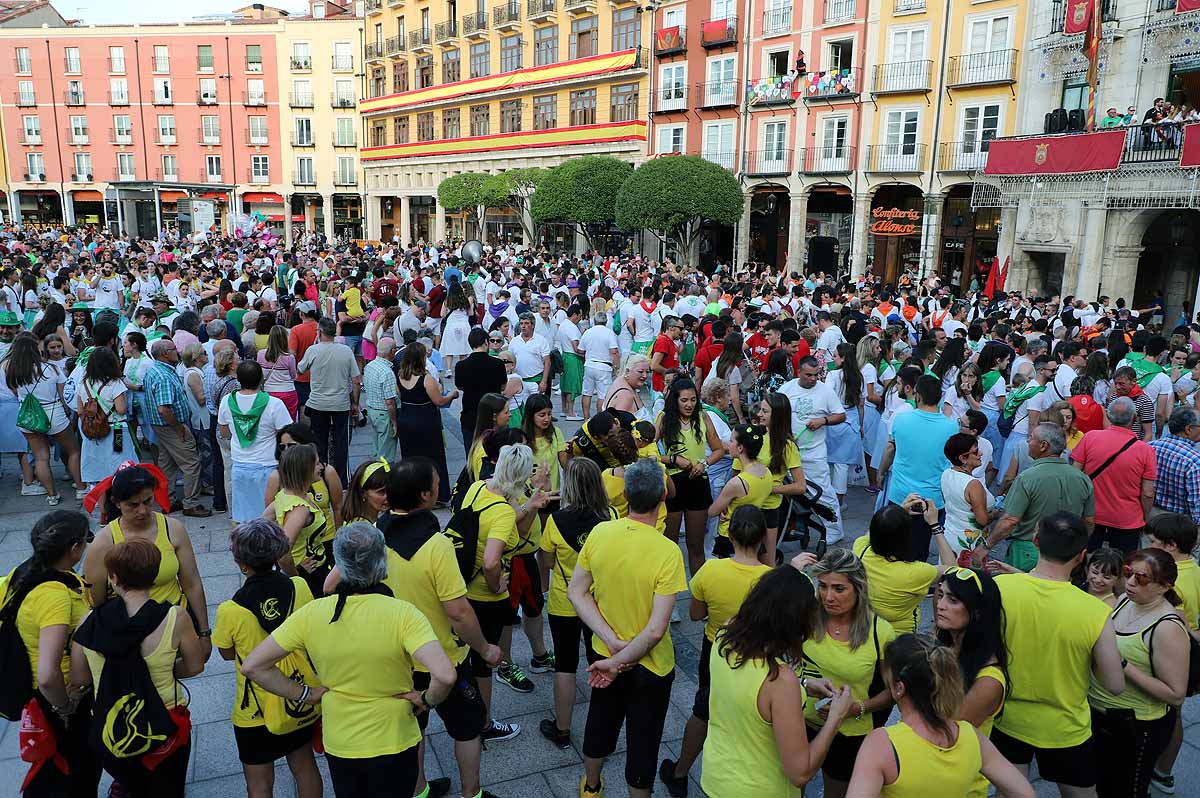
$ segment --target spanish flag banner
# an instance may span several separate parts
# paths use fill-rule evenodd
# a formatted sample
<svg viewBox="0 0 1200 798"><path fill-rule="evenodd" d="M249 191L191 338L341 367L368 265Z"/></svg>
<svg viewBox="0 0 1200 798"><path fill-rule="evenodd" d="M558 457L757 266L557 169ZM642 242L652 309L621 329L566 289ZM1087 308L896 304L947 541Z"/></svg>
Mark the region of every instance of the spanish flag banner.
<svg viewBox="0 0 1200 798"><path fill-rule="evenodd" d="M361 152L361 161L375 161L401 158L446 156L474 153L626 141L644 141L646 137L646 123L643 119L632 121L560 128L545 130L429 141L365 148Z"/></svg>
<svg viewBox="0 0 1200 798"><path fill-rule="evenodd" d="M621 71L637 67L637 50L630 49L614 53L580 58L559 63L527 68L374 98L360 100L358 108L361 113L367 114L474 95Z"/></svg>

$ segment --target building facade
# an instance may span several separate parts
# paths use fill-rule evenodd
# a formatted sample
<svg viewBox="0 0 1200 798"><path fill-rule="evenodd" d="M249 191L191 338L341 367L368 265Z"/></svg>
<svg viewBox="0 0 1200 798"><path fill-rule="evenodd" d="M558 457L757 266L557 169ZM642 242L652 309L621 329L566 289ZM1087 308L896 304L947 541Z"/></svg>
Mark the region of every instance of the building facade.
<svg viewBox="0 0 1200 798"><path fill-rule="evenodd" d="M497 172L518 167L553 167L567 158L588 154L609 155L637 162L644 158L648 116L649 27L636 3L601 0L520 0L489 6L483 0L460 4L438 0L366 0L366 95L360 104L365 140L361 153L366 180L366 238L437 241L451 234L477 234L493 240L521 240L521 220L510 214L494 213L486 231L467 230L465 218L448 214L435 197L441 180L468 171ZM546 244L572 247L566 228L551 227Z"/></svg>

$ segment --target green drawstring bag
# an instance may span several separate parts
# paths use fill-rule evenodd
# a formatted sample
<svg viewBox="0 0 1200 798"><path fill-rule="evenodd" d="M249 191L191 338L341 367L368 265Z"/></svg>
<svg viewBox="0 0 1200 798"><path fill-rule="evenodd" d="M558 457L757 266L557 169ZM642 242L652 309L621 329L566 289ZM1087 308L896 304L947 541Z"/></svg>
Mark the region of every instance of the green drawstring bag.
<svg viewBox="0 0 1200 798"><path fill-rule="evenodd" d="M20 405L16 419L16 423L19 428L28 432L46 434L50 427L50 419L41 404L32 391L25 396Z"/></svg>

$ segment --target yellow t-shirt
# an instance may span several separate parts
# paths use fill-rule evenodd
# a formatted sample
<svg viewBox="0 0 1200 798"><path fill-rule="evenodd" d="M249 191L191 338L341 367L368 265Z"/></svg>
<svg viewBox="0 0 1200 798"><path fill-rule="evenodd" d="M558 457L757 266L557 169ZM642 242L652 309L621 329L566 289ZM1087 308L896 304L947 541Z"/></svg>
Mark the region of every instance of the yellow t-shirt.
<svg viewBox="0 0 1200 798"><path fill-rule="evenodd" d="M488 490L485 482L476 482L469 488L464 498L464 504L469 499L472 508L479 512L479 536L474 568L475 575L466 586L468 599L489 602L508 598L507 589L499 594L493 593L488 586L483 570L484 551L488 540L495 539L503 541L505 553L502 557L503 570L507 573L510 569L512 554L520 542L517 531L515 510L505 498Z"/></svg>
<svg viewBox="0 0 1200 798"><path fill-rule="evenodd" d="M361 290L356 287L352 287L345 290L341 293L341 299L345 304L347 314L352 317L359 317L365 315L365 311L362 305L362 297Z"/></svg>
<svg viewBox="0 0 1200 798"><path fill-rule="evenodd" d="M173 545L168 534L167 518L164 514L155 512L156 532L154 543L161 553L161 559L159 569L149 595L152 600L186 607L186 599L178 580L179 562ZM114 519L108 526L115 546L124 542L125 538L118 519Z"/></svg>
<svg viewBox="0 0 1200 798"><path fill-rule="evenodd" d="M980 669L976 677L976 682L984 678L991 678L998 682L1003 690L1007 692L1007 680L1002 670L997 665L989 665ZM967 798L988 798L989 781L980 773L977 777L971 789L967 794ZM978 729L980 736L989 737L994 724L995 719L1003 709L1004 704L1003 698L994 712L979 725Z"/></svg>
<svg viewBox="0 0 1200 798"><path fill-rule="evenodd" d="M69 654L71 637L89 608L87 592L83 590L84 581L72 572L64 572L70 578L74 578L78 584L77 590L57 581L41 583L27 594L17 612L17 630L29 656L33 685L36 690L40 649L40 634L42 629L62 625L66 626L68 634L62 655L61 668L65 683L69 685ZM11 571L0 584L0 609L5 604L12 575Z"/></svg>
<svg viewBox="0 0 1200 798"><path fill-rule="evenodd" d="M394 696L413 689L414 651L438 640L427 620L413 604L380 594L350 595L337 622L330 622L339 597L331 596L318 599L295 611L271 636L284 651L305 651L328 692L322 699L323 735L325 750L336 757L359 759L397 754L420 743L421 736L411 703Z"/></svg>
<svg viewBox="0 0 1200 798"><path fill-rule="evenodd" d="M759 462L766 466L772 477L772 487L782 486L785 478L794 468L798 468L802 466L799 450L794 441L786 441L783 462L783 469L780 473L770 472L770 437L768 433L764 436L762 448L757 458ZM760 507L765 510L777 509L782 503L783 495L771 492ZM736 458L733 462L733 473L741 473L741 463Z"/></svg>
<svg viewBox="0 0 1200 798"><path fill-rule="evenodd" d="M618 518L625 518L628 514L628 501L624 492L623 474L619 476L614 473L615 469L607 469L602 472L603 483L611 506L617 513ZM667 512L665 500L659 507L656 522L656 529L660 534L665 533ZM669 486L670 477L664 472L664 486Z"/></svg>
<svg viewBox="0 0 1200 798"><path fill-rule="evenodd" d="M231 717L233 726L245 728L265 725L265 721L252 699L245 707L242 699L246 692L245 678L241 672L241 661L260 643L269 636L259 624L253 613L233 600L226 600L219 605L212 635L212 645L219 649L233 649L237 656L236 669L236 686ZM290 578L295 591L291 612L295 611L313 600L312 593L303 578L295 576Z"/></svg>
<svg viewBox="0 0 1200 798"><path fill-rule="evenodd" d="M553 438L549 441L540 437L535 440L533 446L535 473L547 471L550 473L550 491L558 491L560 487L560 469L559 454L566 451L566 445L562 432L557 427L553 427Z"/></svg>
<svg viewBox="0 0 1200 798"><path fill-rule="evenodd" d="M1082 744L1091 735L1091 720L1087 694L1090 680L1092 651L1112 610L1108 605L1071 584L1044 579L1028 574L1004 574L996 577L1005 611L1005 641L1009 651L1008 671L1012 686L1004 711L996 720L995 727L1009 736L1040 748L1066 748Z"/></svg>
<svg viewBox="0 0 1200 798"><path fill-rule="evenodd" d="M1183 602L1182 609L1189 629L1194 630L1200 628L1200 570L1195 559L1190 555L1185 559L1176 561L1177 571L1177 578L1175 588Z"/></svg>
<svg viewBox="0 0 1200 798"><path fill-rule="evenodd" d="M286 514L296 508L306 508L310 514L308 523L301 529L292 545L291 552L293 562L298 568L306 559L313 558L317 566L324 565L326 558L326 550L323 544L323 537L326 526L331 526L320 508L307 497L302 498L281 491L274 497L274 505L276 521L282 528L285 524Z"/></svg>
<svg viewBox="0 0 1200 798"><path fill-rule="evenodd" d="M328 543L332 541L336 533L333 521L335 517L332 506L332 497L330 489L323 478L313 482L308 491L308 495L312 501L321 510L328 522L320 537L322 543Z"/></svg>
<svg viewBox="0 0 1200 798"><path fill-rule="evenodd" d="M757 476L747 472L731 478L741 480L746 490L745 494L733 499L720 517L717 532L718 536L728 538L728 531L730 518L736 509L745 505L755 506L761 508L767 498L771 495L772 484L772 478L769 472L762 476Z"/></svg>
<svg viewBox="0 0 1200 798"><path fill-rule="evenodd" d="M864 702L870 698L869 688L873 680L877 663L881 666L888 645L896 638L895 629L885 620L876 616L872 618L872 628L863 644L853 650L847 642L839 641L825 633L820 640L812 639L805 642L802 675L806 678L829 678L836 689L848 685L854 700ZM871 715L865 712L860 719L847 715L838 732L847 737L867 735L873 728ZM819 699L808 695L805 705L805 720L808 725L819 728L825 723L817 714L816 705Z"/></svg>
<svg viewBox="0 0 1200 798"><path fill-rule="evenodd" d="M937 567L927 562L890 561L874 552L869 545L869 537L864 535L854 541L852 549L862 562L867 572L868 598L873 610L892 625L897 635L915 631L919 623L920 603L928 593L929 587L938 577Z"/></svg>
<svg viewBox="0 0 1200 798"><path fill-rule="evenodd" d="M880 795L886 798L927 798L931 796L965 796L979 776L982 760L979 734L968 721L956 721L958 733L954 744L948 748L942 748L921 737L903 721L884 728L893 748L899 771L896 781L883 786Z"/></svg>
<svg viewBox="0 0 1200 798"><path fill-rule="evenodd" d="M468 646L455 635L442 603L467 595L466 586L457 564L451 539L436 533L414 554L411 560L406 560L389 547L387 551L387 576L384 582L392 591L394 597L409 602L424 615L450 660L456 665L462 662L468 654ZM414 661L414 670L425 672L425 668Z"/></svg>
<svg viewBox="0 0 1200 798"><path fill-rule="evenodd" d="M709 611L705 629L705 636L710 642L715 641L716 634L737 612L751 589L764 574L772 569L765 564L745 565L730 559L707 560L693 576L691 582L691 594L694 600L703 602Z"/></svg>
<svg viewBox="0 0 1200 798"><path fill-rule="evenodd" d="M594 582L592 591L601 614L620 640L630 641L643 630L650 618L655 595L672 596L687 589L682 555L677 543L669 540L652 527L626 518L599 524L592 530L579 555L577 565L592 574ZM665 676L673 670L675 662L670 630L639 663L656 675ZM598 636L593 639L596 651L604 657L610 656L608 649Z"/></svg>
<svg viewBox="0 0 1200 798"><path fill-rule="evenodd" d="M563 617L576 617L577 615L567 593L568 588L579 554L566 540L556 521L554 513L547 520L542 534L540 548L554 557L547 609L548 614ZM609 507L610 520L616 520L619 516L614 507ZM589 532L580 535L581 539L577 544L582 546Z"/></svg>

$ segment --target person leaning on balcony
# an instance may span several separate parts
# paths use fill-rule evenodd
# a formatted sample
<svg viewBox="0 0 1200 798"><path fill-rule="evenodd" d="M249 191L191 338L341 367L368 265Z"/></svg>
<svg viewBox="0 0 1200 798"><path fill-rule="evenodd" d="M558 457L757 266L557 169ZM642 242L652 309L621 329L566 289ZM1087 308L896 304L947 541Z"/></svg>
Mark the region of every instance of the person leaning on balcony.
<svg viewBox="0 0 1200 798"><path fill-rule="evenodd" d="M1105 116L1100 123L1101 128L1117 127L1122 125L1124 121L1124 117L1120 115L1115 107L1108 108Z"/></svg>

